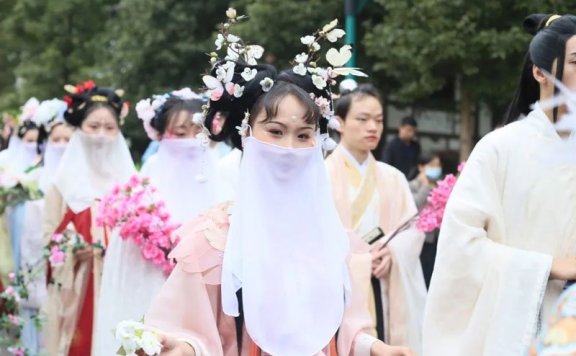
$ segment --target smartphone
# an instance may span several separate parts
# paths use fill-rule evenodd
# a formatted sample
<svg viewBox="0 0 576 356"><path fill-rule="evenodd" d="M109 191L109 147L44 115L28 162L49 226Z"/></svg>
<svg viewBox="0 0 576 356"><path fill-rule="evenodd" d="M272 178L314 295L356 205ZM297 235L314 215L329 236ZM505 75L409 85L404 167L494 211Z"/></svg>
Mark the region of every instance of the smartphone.
<svg viewBox="0 0 576 356"><path fill-rule="evenodd" d="M385 236L385 235L381 228L377 227L372 230L363 236L362 239L367 243L371 245Z"/></svg>

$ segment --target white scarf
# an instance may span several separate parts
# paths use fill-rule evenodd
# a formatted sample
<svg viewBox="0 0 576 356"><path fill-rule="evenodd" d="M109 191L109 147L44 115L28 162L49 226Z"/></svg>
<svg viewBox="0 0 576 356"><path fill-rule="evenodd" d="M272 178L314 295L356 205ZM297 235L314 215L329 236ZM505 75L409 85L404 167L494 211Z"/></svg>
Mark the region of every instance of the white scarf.
<svg viewBox="0 0 576 356"><path fill-rule="evenodd" d="M244 153L240 168L238 198L233 208L227 245L225 250L222 275L222 295L223 311L228 315L237 316L239 311L236 293L242 287L244 317L248 334L264 352L277 356L315 355L328 345L341 324L345 305L345 295L349 288L349 279L346 259L349 252L349 240L337 213L330 191L320 144L310 148L297 149L285 148L261 142L252 137L244 139Z"/></svg>

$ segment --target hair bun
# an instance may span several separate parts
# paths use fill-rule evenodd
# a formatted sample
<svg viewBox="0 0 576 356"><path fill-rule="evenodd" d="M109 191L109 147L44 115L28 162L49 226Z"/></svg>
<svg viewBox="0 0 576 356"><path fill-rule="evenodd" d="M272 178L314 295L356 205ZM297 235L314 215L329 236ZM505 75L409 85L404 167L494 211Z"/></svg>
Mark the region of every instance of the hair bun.
<svg viewBox="0 0 576 356"><path fill-rule="evenodd" d="M523 26L526 32L530 33L532 35L536 35L545 25L547 20L554 15L548 14L531 14L525 18L523 22Z"/></svg>
<svg viewBox="0 0 576 356"><path fill-rule="evenodd" d="M86 116L87 111L95 104L98 103L104 104L111 108L119 120L121 114L124 102L121 96L123 93L122 91L103 87L94 86L84 90L69 95L64 98L68 107L64 114L64 119L71 125L75 127L80 127Z"/></svg>

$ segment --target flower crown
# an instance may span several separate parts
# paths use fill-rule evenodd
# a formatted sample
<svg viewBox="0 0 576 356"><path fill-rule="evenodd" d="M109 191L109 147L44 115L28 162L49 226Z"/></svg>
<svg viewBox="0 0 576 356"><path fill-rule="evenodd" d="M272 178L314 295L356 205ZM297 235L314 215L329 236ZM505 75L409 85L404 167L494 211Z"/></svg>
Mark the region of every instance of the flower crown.
<svg viewBox="0 0 576 356"><path fill-rule="evenodd" d="M93 80L89 80L74 86L69 84L64 86L65 91L69 94L64 96L63 100L67 105L67 109L65 113L65 119L68 121L71 117L80 115L86 108L89 103L105 103L113 108L117 113L120 120L120 125L122 125L129 111L129 104L122 99L125 93L122 89L114 89L98 87ZM79 117L74 117L72 121L78 121Z"/></svg>
<svg viewBox="0 0 576 356"><path fill-rule="evenodd" d="M62 100L54 98L54 99L42 101L32 117L32 121L33 121L39 126L43 126L45 130L50 131L55 125L60 124L65 122L63 115L67 108L66 102Z"/></svg>
<svg viewBox="0 0 576 356"><path fill-rule="evenodd" d="M344 30L337 28L338 20L335 19L313 34L305 36L300 38L300 42L307 47L307 51L301 53L295 56L292 69L295 74L303 76L310 75L314 86L320 90L327 90L330 94L330 101L323 97L316 97L313 93L309 93L320 109L324 118L328 121L328 127L336 130L339 126L339 122L335 119L333 109L334 105L332 100L333 96L331 88L336 84L336 78L340 76L357 76L366 77L368 76L357 68L349 68L343 66L352 58L352 49L351 45L346 44L339 49L331 48L327 51L325 58L330 66L324 67L319 66L318 63L321 58L320 53L321 46L319 41L327 41L331 43L335 43L347 33Z"/></svg>
<svg viewBox="0 0 576 356"><path fill-rule="evenodd" d="M21 108L21 113L19 116L19 123L21 124L27 121L32 120L34 116L40 105L40 102L34 97L30 97L26 102Z"/></svg>
<svg viewBox="0 0 576 356"><path fill-rule="evenodd" d="M166 102L169 98L174 97L184 100L200 100L204 101L205 97L194 92L189 88L187 87L160 95L154 95L150 98L142 99L137 103L135 108L138 118L142 120L144 128L149 138L153 140L157 140L160 139L160 133L151 125L151 121L161 113ZM201 140L202 144L206 146L209 144L209 133L207 129L204 125L204 115L200 113L194 114L192 119L194 124L200 126L203 130L196 137Z"/></svg>
<svg viewBox="0 0 576 356"><path fill-rule="evenodd" d="M215 41L216 51L210 53L210 61L216 68L216 77L209 75L205 75L201 78L209 91L210 100L215 101L220 100L225 91L232 96L236 98L242 97L244 90L244 86L232 82L233 77L235 72L236 62L243 62L249 65L258 65L257 60L261 58L264 52L264 48L259 45L245 43L240 37L235 35L230 32L231 27L246 19L248 16L237 16L236 9L230 8L225 12L228 20L220 26L218 35ZM245 68L241 75L243 79L248 82L253 79L257 73L256 69ZM271 88L274 82L271 78L265 78L260 83L264 92L268 92ZM224 50L226 53L224 59L220 59L218 52Z"/></svg>
<svg viewBox="0 0 576 356"><path fill-rule="evenodd" d="M324 41L334 43L345 35L345 31L337 28L338 20L334 20L313 34L300 38L301 43L306 46L307 50L295 56L292 70L296 75L310 76L312 83L319 91L327 91L329 98L310 93L311 97L319 108L329 128L337 129L339 125L334 116L331 86L336 85L336 78L340 76L368 76L357 68L347 68L343 66L352 58L352 49L351 45L345 45L339 49L331 48L327 51L325 58L329 65L325 67L319 66L321 46L319 42ZM205 75L202 79L208 89L210 100L214 102L219 101L225 93L234 98L241 98L244 93L243 83L235 83L233 79L235 74L236 62L244 62L249 65L257 65L257 59L262 58L264 47L244 43L242 39L230 32L231 27L247 17L237 15L235 10L231 8L226 13L228 18L227 22L220 26L219 33L215 42L216 52L210 53L210 61L214 66L213 71L214 75ZM245 68L240 75L245 82L253 80L259 72L256 68ZM263 92L268 92L273 86L275 81L271 78L266 77L259 82ZM241 136L246 135L248 129L249 113L246 113L242 122L237 128ZM323 145L326 150L330 150L337 146L335 142L329 138L328 133L323 133L324 139ZM224 59L219 58L218 52L225 49L226 53Z"/></svg>

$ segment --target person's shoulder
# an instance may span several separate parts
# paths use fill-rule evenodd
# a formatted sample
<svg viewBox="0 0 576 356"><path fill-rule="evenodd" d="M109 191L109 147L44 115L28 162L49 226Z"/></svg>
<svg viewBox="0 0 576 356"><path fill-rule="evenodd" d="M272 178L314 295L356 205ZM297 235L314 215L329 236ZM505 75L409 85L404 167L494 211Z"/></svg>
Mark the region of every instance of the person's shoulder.
<svg viewBox="0 0 576 356"><path fill-rule="evenodd" d="M213 283L209 284L217 284L218 276L213 276L214 272L219 273L223 260L229 227L229 212L232 202L223 202L207 210L196 218L186 223L180 227L176 233L177 238L179 241L177 245L171 253L169 258L174 258L183 268L186 272L193 273L202 273L205 278L209 278Z"/></svg>
<svg viewBox="0 0 576 356"><path fill-rule="evenodd" d="M399 181L406 182L404 183L408 184L408 181L406 177L400 170L393 166L384 162L376 161L376 166L379 173L381 175L388 179L393 179Z"/></svg>

